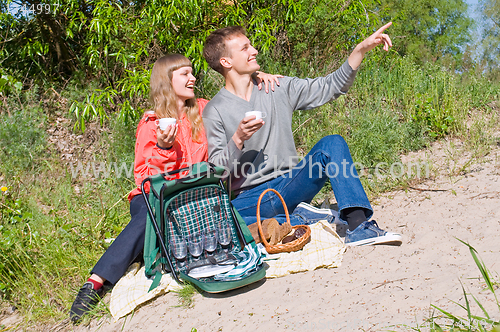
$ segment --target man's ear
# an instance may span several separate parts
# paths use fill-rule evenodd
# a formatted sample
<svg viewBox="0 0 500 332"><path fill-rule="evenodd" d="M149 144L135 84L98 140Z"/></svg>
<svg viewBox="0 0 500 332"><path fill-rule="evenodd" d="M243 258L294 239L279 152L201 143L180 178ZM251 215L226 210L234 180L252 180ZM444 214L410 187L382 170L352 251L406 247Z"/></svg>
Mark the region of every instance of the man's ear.
<svg viewBox="0 0 500 332"><path fill-rule="evenodd" d="M220 63L223 68L227 69L231 69L232 67L231 58L227 57L223 57L220 59Z"/></svg>

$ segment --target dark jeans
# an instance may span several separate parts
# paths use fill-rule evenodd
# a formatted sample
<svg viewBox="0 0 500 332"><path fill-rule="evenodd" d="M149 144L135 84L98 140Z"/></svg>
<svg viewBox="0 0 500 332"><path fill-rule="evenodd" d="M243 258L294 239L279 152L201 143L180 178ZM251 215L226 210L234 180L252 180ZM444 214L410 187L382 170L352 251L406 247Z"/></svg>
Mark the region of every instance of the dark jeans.
<svg viewBox="0 0 500 332"><path fill-rule="evenodd" d="M370 218L373 213L372 208L360 181L348 147L344 139L339 135L333 135L322 138L303 159L288 173L266 182L251 189L242 191L232 202L247 224L256 223L256 209L258 198L263 191L269 188L277 190L282 196L291 214L300 202L310 202L329 178L342 217L342 210L352 207L364 208L366 217ZM283 207L280 200L275 194L270 192L263 197L260 211L262 219L274 217L281 223L286 220ZM292 225L303 224L303 218L290 214L290 220Z"/></svg>
<svg viewBox="0 0 500 332"><path fill-rule="evenodd" d="M130 202L130 210L131 220L106 251L94 267L92 272L105 279L112 284L115 284L124 274L132 262L137 258L144 248L145 230L147 215L147 207L142 195L135 195Z"/></svg>

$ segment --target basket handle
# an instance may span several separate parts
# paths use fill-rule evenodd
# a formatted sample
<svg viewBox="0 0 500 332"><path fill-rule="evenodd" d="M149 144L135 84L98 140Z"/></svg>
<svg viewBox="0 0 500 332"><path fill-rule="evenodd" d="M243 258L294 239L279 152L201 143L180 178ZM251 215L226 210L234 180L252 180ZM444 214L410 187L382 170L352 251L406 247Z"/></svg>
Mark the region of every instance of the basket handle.
<svg viewBox="0 0 500 332"><path fill-rule="evenodd" d="M264 245L266 249L272 246L269 243L266 239L262 228L260 213L260 207L261 201L266 193L270 191L273 192L278 196L281 201L282 205L283 205L286 218L286 222L291 225L290 220L288 209L284 200L278 191L274 189L270 188L265 190L260 194L257 205L257 209L256 213L257 219L257 223L259 234Z"/></svg>

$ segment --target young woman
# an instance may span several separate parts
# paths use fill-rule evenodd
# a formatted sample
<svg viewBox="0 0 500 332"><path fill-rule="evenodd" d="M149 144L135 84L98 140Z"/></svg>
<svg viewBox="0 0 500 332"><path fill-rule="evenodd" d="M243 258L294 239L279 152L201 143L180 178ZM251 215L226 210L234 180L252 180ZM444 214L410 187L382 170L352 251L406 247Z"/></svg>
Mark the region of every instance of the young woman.
<svg viewBox="0 0 500 332"><path fill-rule="evenodd" d="M73 323L77 322L98 303L104 292L103 286L105 282L113 285L121 278L131 263L136 259L143 249L147 216L147 209L139 188L144 179L159 172L169 172L199 162L207 160L207 143L201 115L208 100L195 98L194 85L196 80L192 73L192 63L181 54L171 54L157 60L152 70L150 82L151 89L150 97L154 106L152 111L146 112L138 125L136 133L134 176L138 187L129 194L131 220L128 224L102 256L93 269L90 277L80 289L70 311L70 318ZM264 80L266 92L270 82L273 90L277 76L260 73L256 77L260 88L261 79ZM178 122L161 131L155 120L162 118L175 118ZM149 185L144 189L149 193Z"/></svg>

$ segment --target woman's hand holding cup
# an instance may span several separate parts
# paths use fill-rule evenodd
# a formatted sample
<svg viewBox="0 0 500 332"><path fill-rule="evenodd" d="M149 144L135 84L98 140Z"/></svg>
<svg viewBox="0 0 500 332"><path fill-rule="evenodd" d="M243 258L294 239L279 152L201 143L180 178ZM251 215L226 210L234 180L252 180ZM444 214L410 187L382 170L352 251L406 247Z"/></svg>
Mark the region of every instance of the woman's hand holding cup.
<svg viewBox="0 0 500 332"><path fill-rule="evenodd" d="M175 119L171 118L165 118L157 120L157 142L159 147L164 148L168 148L172 147L175 141L177 133L178 127Z"/></svg>

